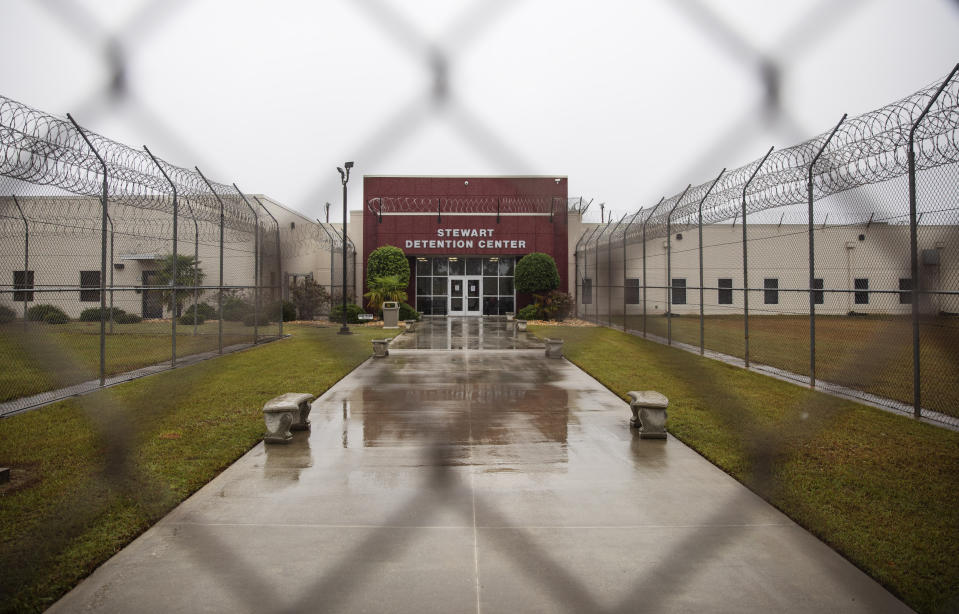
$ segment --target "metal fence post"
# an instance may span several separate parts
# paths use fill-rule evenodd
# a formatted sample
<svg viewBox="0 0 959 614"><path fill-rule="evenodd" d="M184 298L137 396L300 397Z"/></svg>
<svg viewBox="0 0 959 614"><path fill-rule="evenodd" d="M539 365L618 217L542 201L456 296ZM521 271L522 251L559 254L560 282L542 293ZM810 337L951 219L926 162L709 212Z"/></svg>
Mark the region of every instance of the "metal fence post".
<svg viewBox="0 0 959 614"><path fill-rule="evenodd" d="M237 191L244 202L250 210L254 218L254 338L253 343L256 344L258 339L258 318L259 296L259 219L255 210L234 182L233 186Z"/></svg>
<svg viewBox="0 0 959 614"><path fill-rule="evenodd" d="M959 71L958 63L939 87L926 106L923 111L910 128L908 147L908 178L910 229L911 293L911 305L913 348L913 412L915 418L921 418L920 345L919 308L919 295L918 244L917 200L916 191L916 166L914 144L916 130L946 86Z"/></svg>
<svg viewBox="0 0 959 614"><path fill-rule="evenodd" d="M698 240L699 274L699 292L700 314L699 322L700 326L700 354L704 356L704 274L703 251L703 221L702 212L704 204L715 186L722 177L726 170L724 167L717 177L710 185L703 197L700 201L698 207Z"/></svg>
<svg viewBox="0 0 959 614"><path fill-rule="evenodd" d="M27 290L29 266L29 223L17 198L15 195L11 195L23 221L25 233L24 240L24 263L23 282L22 286L23 290L22 294L23 302L23 326L26 331L28 325L27 308Z"/></svg>
<svg viewBox="0 0 959 614"><path fill-rule="evenodd" d="M743 281L744 295L744 360L746 368L750 367L749 346L749 307L748 256L747 219L746 197L747 189L773 150L772 145L742 188L742 208L743 226L742 230L743 240L743 271L744 277Z"/></svg>
<svg viewBox="0 0 959 614"><path fill-rule="evenodd" d="M197 336L198 284L199 263L198 256L198 224L194 208L189 198L187 198L186 203L193 219L195 229L194 250L193 275L193 318L192 335Z"/></svg>
<svg viewBox="0 0 959 614"><path fill-rule="evenodd" d="M623 251L623 290L624 294L623 299L623 331L628 332L627 321L627 303L626 290L627 268L628 261L627 254L627 235L630 228L639 212L630 217L630 221L626 226L622 235Z"/></svg>
<svg viewBox="0 0 959 614"><path fill-rule="evenodd" d="M178 311L177 295L178 277L178 195L176 186L169 177L159 162L145 144L144 149L149 155L163 176L171 186L173 197L173 216L172 241L173 245L172 256L172 275L170 284L172 292L172 330L171 339L172 353L171 366L176 366L176 342Z"/></svg>
<svg viewBox="0 0 959 614"><path fill-rule="evenodd" d="M105 385L105 342L106 328L105 324L106 302L106 272L108 201L108 176L106 163L75 119L68 112L67 116L102 166L103 175L101 197L101 207L102 211L101 224L101 259L100 282L100 295L101 311L100 315L99 372L99 382L101 387Z"/></svg>
<svg viewBox="0 0 959 614"><path fill-rule="evenodd" d="M224 275L224 203L208 180L203 174L198 167L194 166L195 169L209 189L219 204L219 272L218 307L217 311L218 317L218 354L223 354L223 297Z"/></svg>
<svg viewBox="0 0 959 614"><path fill-rule="evenodd" d="M273 220L276 227L276 248L277 252L276 256L277 260L277 283L282 284L282 259L280 249L279 224L277 220L255 195L253 198L269 217ZM279 289L283 286L277 286L277 292L280 296L278 303L279 307L279 323L278 336L282 338L283 330L283 302L282 293Z"/></svg>
<svg viewBox="0 0 959 614"><path fill-rule="evenodd" d="M580 276L579 261L580 260L579 255L580 244L587 233L584 231L580 236L574 248L574 289L575 287L574 303L576 306L576 315L581 316L579 308L581 296L580 289L580 280L584 278Z"/></svg>
<svg viewBox="0 0 959 614"><path fill-rule="evenodd" d="M647 338L647 269L646 246L646 231L647 223L665 199L663 196L660 201L657 203L646 217L643 223L642 232L643 241L642 262L643 302L643 337Z"/></svg>
<svg viewBox="0 0 959 614"><path fill-rule="evenodd" d="M608 324L611 328L612 324L611 292L612 288L612 239L616 231L626 216L625 214L613 229L608 238L607 244L608 246L608 265L607 269L608 295Z"/></svg>
<svg viewBox="0 0 959 614"><path fill-rule="evenodd" d="M691 186L690 183L680 196L668 213L666 222L667 242L666 250L667 252L667 270L666 274L667 296L667 344L671 346L671 329L672 311L671 313L673 285L671 278L671 218L677 207L681 204L683 199Z"/></svg>
<svg viewBox="0 0 959 614"><path fill-rule="evenodd" d="M114 331L114 249L115 229L112 217L108 216L108 221L110 228L110 246L109 250L110 254L109 262L110 280L110 297L109 314L110 322L109 331L112 335Z"/></svg>
<svg viewBox="0 0 959 614"><path fill-rule="evenodd" d="M596 323L599 324L599 315L598 310L599 298L598 291L600 287L598 283L599 279L598 278L600 270L598 258L599 253L598 249L600 240L608 228L612 220L609 220L597 236L594 245L595 257L596 283L594 284L597 288L596 297L594 310Z"/></svg>
<svg viewBox="0 0 959 614"><path fill-rule="evenodd" d="M814 167L837 131L848 115L844 114L822 145L810 163L808 169L807 187L808 205L808 232L809 254L809 298L810 336L810 388L815 388L816 379L815 324L815 295L813 290L815 274L814 229L814 188L813 173Z"/></svg>

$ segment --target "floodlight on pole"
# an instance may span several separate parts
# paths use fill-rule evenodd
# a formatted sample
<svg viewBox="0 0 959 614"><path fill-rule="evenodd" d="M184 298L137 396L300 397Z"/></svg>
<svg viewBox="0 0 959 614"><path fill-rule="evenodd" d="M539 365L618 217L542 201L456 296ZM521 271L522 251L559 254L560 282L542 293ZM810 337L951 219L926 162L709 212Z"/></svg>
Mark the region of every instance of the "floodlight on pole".
<svg viewBox="0 0 959 614"><path fill-rule="evenodd" d="M342 269L343 273L342 292L342 310L343 322L339 334L351 334L348 324L347 301L347 258L346 254L347 246L347 184L349 180L350 169L354 166L354 161L349 161L344 164L345 170L337 166L337 170L341 176L341 180L343 188L343 217L342 240Z"/></svg>

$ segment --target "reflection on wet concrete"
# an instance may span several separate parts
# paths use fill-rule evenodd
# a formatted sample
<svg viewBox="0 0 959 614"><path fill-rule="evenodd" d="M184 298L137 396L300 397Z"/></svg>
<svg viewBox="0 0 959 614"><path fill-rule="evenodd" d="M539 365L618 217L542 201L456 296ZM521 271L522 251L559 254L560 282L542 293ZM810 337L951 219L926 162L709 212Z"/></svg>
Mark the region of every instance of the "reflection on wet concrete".
<svg viewBox="0 0 959 614"><path fill-rule="evenodd" d="M417 323L414 332L406 332L392 341L390 349L474 350L525 349L544 347L543 343L525 332L517 332L512 321L497 318L475 317L428 317Z"/></svg>
<svg viewBox="0 0 959 614"><path fill-rule="evenodd" d="M301 471L307 469L313 465L313 460L308 431L294 431L292 440L287 444L270 445L264 446L265 460L263 464L263 475L266 481L270 481L275 485L282 487L299 481Z"/></svg>
<svg viewBox="0 0 959 614"><path fill-rule="evenodd" d="M511 349L455 352L406 349L365 363L313 403L311 432L296 433L289 445L257 446L102 567L54 607L53 611L195 611L198 603L222 612L378 611L401 612L728 612L909 611L870 578L678 440L642 440L628 427L629 405L566 360L547 360L542 350Z"/></svg>

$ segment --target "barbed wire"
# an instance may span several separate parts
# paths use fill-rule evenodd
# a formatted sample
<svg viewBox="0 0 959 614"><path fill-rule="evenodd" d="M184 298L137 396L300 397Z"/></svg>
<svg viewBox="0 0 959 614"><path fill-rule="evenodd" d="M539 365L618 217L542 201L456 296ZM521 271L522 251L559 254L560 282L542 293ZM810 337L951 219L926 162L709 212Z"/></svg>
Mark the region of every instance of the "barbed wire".
<svg viewBox="0 0 959 614"><path fill-rule="evenodd" d="M832 131L827 131L791 147L774 151L766 158L758 159L724 173L718 180L712 179L669 197L658 206L640 209L617 229L607 228L586 242L585 246L596 245L604 236L607 241L640 238L644 223L647 240L665 236L668 218L673 229L681 230L697 224L700 204L709 189L713 188L702 204L703 224L729 221L741 214L743 191L749 181L746 197L746 214L806 202L807 195L808 168ZM842 122L813 170L814 195L817 199L855 188L904 176L908 171L907 150L910 130L941 84L941 80L882 108ZM915 132L916 166L918 170L928 170L959 161L959 79L953 79L947 85Z"/></svg>

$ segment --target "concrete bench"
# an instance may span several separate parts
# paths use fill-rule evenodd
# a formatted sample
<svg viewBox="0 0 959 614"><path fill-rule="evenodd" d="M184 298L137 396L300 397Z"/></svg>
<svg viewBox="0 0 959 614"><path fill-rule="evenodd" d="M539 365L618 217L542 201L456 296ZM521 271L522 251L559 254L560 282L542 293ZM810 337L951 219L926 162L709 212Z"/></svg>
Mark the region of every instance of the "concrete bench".
<svg viewBox="0 0 959 614"><path fill-rule="evenodd" d="M640 438L649 439L666 439L667 435L665 427L667 416L668 399L663 394L653 391L631 391L627 393L631 397L630 408L633 416L630 421L630 427L639 429Z"/></svg>
<svg viewBox="0 0 959 614"><path fill-rule="evenodd" d="M314 395L306 393L286 393L268 401L264 406L263 410L267 433L263 440L267 443L288 443L292 438L292 430L310 430L310 422L308 418L311 408L310 402L314 400Z"/></svg>
<svg viewBox="0 0 959 614"><path fill-rule="evenodd" d="M391 339L373 339L372 341L374 353L374 358L378 358L387 357L389 353L388 347Z"/></svg>
<svg viewBox="0 0 959 614"><path fill-rule="evenodd" d="M563 350L562 350L564 341L563 339L547 338L545 339L546 349L546 358L563 358Z"/></svg>

